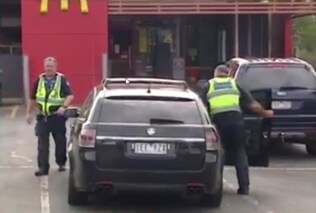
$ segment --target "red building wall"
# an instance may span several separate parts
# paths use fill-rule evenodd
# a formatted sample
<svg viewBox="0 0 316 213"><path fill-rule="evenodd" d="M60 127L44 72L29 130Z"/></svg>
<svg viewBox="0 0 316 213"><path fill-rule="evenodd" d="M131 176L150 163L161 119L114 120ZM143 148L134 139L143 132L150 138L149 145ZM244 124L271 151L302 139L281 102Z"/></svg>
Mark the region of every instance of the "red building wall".
<svg viewBox="0 0 316 213"><path fill-rule="evenodd" d="M79 0L70 0L70 7L68 11L60 11L60 2L56 0L50 0L47 14L40 14L40 1L36 0L29 0L27 1L22 1L22 42L23 54L29 55L30 85L42 71L43 65L43 59L48 56L53 56L57 58L59 70L65 74L70 83L75 95L75 103L82 103L89 90L95 85L99 83L102 77L101 55L108 52L107 29L108 20L107 9L107 0L89 1L89 14L84 14L80 12Z"/></svg>

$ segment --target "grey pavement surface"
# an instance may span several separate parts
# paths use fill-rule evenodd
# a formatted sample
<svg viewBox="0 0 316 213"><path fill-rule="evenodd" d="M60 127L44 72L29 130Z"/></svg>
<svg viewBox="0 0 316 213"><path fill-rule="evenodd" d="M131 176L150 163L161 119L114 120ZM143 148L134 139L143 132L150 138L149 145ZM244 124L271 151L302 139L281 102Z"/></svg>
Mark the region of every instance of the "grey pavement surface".
<svg viewBox="0 0 316 213"><path fill-rule="evenodd" d="M273 151L272 158L272 164L270 168L251 168L251 196L239 196L234 192L237 188L234 169L230 167L225 168L225 177L224 196L221 208L217 209L200 208L184 200L176 198L151 195L137 196L122 196L108 200L99 200L92 204L84 207L72 207L67 204L67 172L59 173L56 168L52 168L49 176L40 178L34 177L33 173L36 168L36 140L34 136L34 126L27 125L24 120L23 107L0 107L0 213L89 213L93 212L116 213L239 213L316 213L316 158L308 157L303 146L283 146ZM51 164L54 165L53 151L54 147L52 142L51 151Z"/></svg>

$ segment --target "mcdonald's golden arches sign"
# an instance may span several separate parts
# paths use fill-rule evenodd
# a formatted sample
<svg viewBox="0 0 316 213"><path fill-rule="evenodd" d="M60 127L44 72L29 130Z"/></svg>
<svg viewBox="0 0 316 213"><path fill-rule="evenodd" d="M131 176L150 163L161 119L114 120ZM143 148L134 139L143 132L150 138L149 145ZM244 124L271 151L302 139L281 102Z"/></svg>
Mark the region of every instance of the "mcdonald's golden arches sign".
<svg viewBox="0 0 316 213"><path fill-rule="evenodd" d="M48 9L49 1L54 1L56 0L40 0L40 12L43 13L47 13L48 11ZM82 13L88 13L88 0L77 0L80 4L80 9ZM62 11L66 11L69 10L70 0L59 0L60 2L60 8Z"/></svg>

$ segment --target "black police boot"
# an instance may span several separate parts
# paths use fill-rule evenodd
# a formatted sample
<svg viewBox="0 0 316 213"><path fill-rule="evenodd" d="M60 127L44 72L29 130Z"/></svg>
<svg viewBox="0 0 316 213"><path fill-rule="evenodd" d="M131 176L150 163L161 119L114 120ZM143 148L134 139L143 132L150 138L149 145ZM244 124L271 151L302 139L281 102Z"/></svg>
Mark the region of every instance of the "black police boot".
<svg viewBox="0 0 316 213"><path fill-rule="evenodd" d="M241 195L248 195L249 193L249 187L240 187L237 191L238 194Z"/></svg>
<svg viewBox="0 0 316 213"><path fill-rule="evenodd" d="M50 170L41 168L33 174L36 176L44 176L49 174L49 171Z"/></svg>
<svg viewBox="0 0 316 213"><path fill-rule="evenodd" d="M66 170L65 165L59 165L58 171L61 172L67 171Z"/></svg>

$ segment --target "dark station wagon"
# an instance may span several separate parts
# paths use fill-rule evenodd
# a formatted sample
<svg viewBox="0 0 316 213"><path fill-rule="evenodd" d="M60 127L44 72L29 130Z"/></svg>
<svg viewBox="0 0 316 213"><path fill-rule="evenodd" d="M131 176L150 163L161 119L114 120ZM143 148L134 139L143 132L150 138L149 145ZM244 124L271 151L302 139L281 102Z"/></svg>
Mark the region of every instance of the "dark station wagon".
<svg viewBox="0 0 316 213"><path fill-rule="evenodd" d="M198 197L201 204L216 207L220 206L222 198L223 176L223 153L220 140L215 127L212 123L202 102L197 95L188 88L185 82L161 79L138 79L134 78L126 79L106 79L102 89L94 89L90 94L80 110L74 108L66 110L69 117L77 117L72 125L69 152L70 166L68 200L69 205L78 205L87 202L90 194L95 193L113 195L125 191L156 191Z"/></svg>

